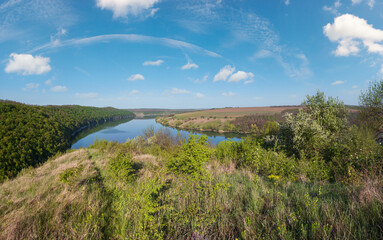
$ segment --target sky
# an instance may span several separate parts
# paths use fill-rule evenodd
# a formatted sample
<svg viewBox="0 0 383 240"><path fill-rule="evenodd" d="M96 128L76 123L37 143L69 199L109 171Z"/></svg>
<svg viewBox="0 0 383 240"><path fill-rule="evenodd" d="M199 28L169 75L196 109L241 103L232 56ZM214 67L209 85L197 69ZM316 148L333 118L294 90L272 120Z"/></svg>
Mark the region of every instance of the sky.
<svg viewBox="0 0 383 240"><path fill-rule="evenodd" d="M297 105L318 90L325 92L326 96L337 97L346 104L358 105L360 92L368 88L369 82L383 79L383 0L185 0L0 0L0 98L29 104L46 105L74 104L99 107L110 106L121 108L201 108Z"/></svg>

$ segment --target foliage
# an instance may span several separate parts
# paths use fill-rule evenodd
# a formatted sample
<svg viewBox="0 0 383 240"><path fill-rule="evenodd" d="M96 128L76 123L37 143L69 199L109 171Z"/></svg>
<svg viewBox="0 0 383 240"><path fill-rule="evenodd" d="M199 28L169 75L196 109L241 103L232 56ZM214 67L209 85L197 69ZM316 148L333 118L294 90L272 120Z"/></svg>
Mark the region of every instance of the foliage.
<svg viewBox="0 0 383 240"><path fill-rule="evenodd" d="M302 152L307 157L312 157L321 152L333 142L336 136L347 128L347 119L346 117L347 111L342 102L337 99L330 97L326 99L325 94L319 91L315 94L317 95L309 96L304 102L305 108L301 110L294 116L290 114L287 114L285 123L281 125L281 128L279 136L282 144L287 152L296 156L299 156Z"/></svg>
<svg viewBox="0 0 383 240"><path fill-rule="evenodd" d="M209 160L212 151L209 147L207 143L207 136L203 135L199 137L195 135L190 134L187 140L184 141L175 155L175 156L170 159L168 164L168 168L172 171L176 173L183 173L188 174L193 176L197 176L204 173L204 164Z"/></svg>
<svg viewBox="0 0 383 240"><path fill-rule="evenodd" d="M361 113L362 117L365 121L370 126L375 130L378 130L383 127L382 122L383 124L383 81L371 82L368 89L364 92L361 93L360 97Z"/></svg>
<svg viewBox="0 0 383 240"><path fill-rule="evenodd" d="M116 153L114 157L110 159L108 163L108 167L109 171L110 172L112 177L116 178L122 181L126 181L128 182L133 180L135 176L136 170L132 161L132 157L130 154Z"/></svg>
<svg viewBox="0 0 383 240"><path fill-rule="evenodd" d="M8 178L13 177L22 169L31 166L35 166L45 161L51 156L55 155L57 152L64 151L70 147L73 136L84 128L111 120L115 120L128 117L133 114L129 111L110 108L104 108L73 106L35 106L7 101L0 101L0 110L1 114L0 121L0 182Z"/></svg>

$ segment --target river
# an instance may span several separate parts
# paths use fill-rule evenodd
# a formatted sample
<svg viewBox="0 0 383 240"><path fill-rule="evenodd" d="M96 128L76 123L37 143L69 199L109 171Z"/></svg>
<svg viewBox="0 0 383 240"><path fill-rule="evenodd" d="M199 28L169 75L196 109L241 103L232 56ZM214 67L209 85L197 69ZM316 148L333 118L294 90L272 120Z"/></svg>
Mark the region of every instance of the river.
<svg viewBox="0 0 383 240"><path fill-rule="evenodd" d="M155 119L131 119L133 120L128 120L103 124L96 127L84 131L77 136L74 140L71 149L85 148L92 144L95 139L103 139L109 141L117 141L121 143L138 136L142 136L145 129L152 127L156 130L163 129L167 129L174 135L178 134L179 131L182 136L192 133L191 132L182 130L178 130L173 128L167 127L155 122ZM202 133L208 135L208 140L215 145L224 140L231 139L235 141L239 141L242 135L234 134L225 134L209 132ZM192 132L194 134L200 135L201 133Z"/></svg>

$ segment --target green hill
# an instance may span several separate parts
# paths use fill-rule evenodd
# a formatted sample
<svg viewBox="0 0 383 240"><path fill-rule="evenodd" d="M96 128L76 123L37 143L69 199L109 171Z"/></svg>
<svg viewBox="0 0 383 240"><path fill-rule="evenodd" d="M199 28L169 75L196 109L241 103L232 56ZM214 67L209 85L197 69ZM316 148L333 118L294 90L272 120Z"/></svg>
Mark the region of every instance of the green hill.
<svg viewBox="0 0 383 240"><path fill-rule="evenodd" d="M34 106L8 101L0 101L0 182L7 178L15 176L21 169L31 166L35 166L43 162L49 157L54 155L60 151L64 151L70 147L72 138L78 133L85 128L109 121L117 120L134 116L130 111L111 108L103 108L76 106Z"/></svg>

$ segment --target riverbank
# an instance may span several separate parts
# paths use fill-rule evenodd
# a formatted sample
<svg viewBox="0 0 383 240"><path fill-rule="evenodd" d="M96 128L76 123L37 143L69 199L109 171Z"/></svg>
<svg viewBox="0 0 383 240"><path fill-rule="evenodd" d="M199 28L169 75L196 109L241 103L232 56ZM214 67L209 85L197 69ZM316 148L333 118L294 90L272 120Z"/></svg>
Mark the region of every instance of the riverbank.
<svg viewBox="0 0 383 240"><path fill-rule="evenodd" d="M205 110L179 114L163 117L157 117L156 121L162 124L162 125L180 129L204 132L230 133L243 134L260 134L267 133L277 128L283 120L283 115L287 113L296 113L301 106L286 106L284 107L262 107L240 108L228 108Z"/></svg>
<svg viewBox="0 0 383 240"><path fill-rule="evenodd" d="M8 178L16 176L18 172L24 168L36 166L44 162L50 157L60 152L65 151L71 147L71 143L76 135L88 128L106 122L132 117L135 115L132 112L109 107L103 108L80 106L75 105L53 106L55 105L44 106L28 105L11 101L6 101L0 100L0 110L1 114L0 123L0 182Z"/></svg>

